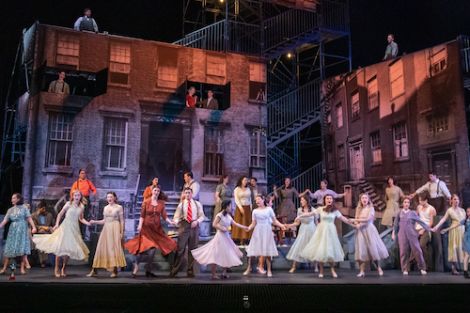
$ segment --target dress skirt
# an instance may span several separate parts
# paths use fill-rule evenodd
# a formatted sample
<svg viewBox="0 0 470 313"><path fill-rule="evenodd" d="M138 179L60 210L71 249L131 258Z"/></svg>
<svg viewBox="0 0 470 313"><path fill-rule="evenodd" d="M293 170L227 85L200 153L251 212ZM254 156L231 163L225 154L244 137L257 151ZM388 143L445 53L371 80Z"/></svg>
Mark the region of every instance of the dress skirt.
<svg viewBox="0 0 470 313"><path fill-rule="evenodd" d="M239 249L234 243L231 237L229 232L223 232L219 230L215 234L214 238L204 245L198 248L190 251L194 258L198 263L204 265L215 264L222 267L226 268L243 265L241 259L243 257L243 253Z"/></svg>
<svg viewBox="0 0 470 313"><path fill-rule="evenodd" d="M118 267L118 268L126 266L126 262L122 246L121 239L120 228L121 228L119 220L105 222L98 241L94 258L92 268L103 268L112 271L114 267Z"/></svg>
<svg viewBox="0 0 470 313"><path fill-rule="evenodd" d="M306 263L310 260L301 257L301 253L312 239L316 229L316 224L312 221L311 223L305 224L301 224L298 234L286 257L287 259L302 263Z"/></svg>
<svg viewBox="0 0 470 313"><path fill-rule="evenodd" d="M448 237L448 261L451 262L462 262L463 260L463 252L462 248L463 246L464 230L464 226L459 226L459 227L449 230Z"/></svg>
<svg viewBox="0 0 470 313"><path fill-rule="evenodd" d="M251 209L249 205L245 206L243 206L244 212L243 216L238 208L236 208L234 216L234 221L245 226L249 226L251 224L252 220L252 213ZM243 240L250 239L252 235L252 231L248 232L247 232L240 228L236 227L232 230L232 238L234 239Z"/></svg>
<svg viewBox="0 0 470 313"><path fill-rule="evenodd" d="M360 261L375 261L387 258L389 255L388 251L379 234L377 230L373 223L368 223L356 231L355 246L355 260Z"/></svg>
<svg viewBox="0 0 470 313"><path fill-rule="evenodd" d="M310 261L327 262L340 262L344 260L344 253L340 242L338 236L335 224L334 223L320 222L317 227L312 239L300 254L301 257Z"/></svg>
<svg viewBox="0 0 470 313"><path fill-rule="evenodd" d="M278 256L278 253L274 238L271 224L264 224L258 223L254 228L252 237L249 244L246 248L247 255L248 257L255 256Z"/></svg>

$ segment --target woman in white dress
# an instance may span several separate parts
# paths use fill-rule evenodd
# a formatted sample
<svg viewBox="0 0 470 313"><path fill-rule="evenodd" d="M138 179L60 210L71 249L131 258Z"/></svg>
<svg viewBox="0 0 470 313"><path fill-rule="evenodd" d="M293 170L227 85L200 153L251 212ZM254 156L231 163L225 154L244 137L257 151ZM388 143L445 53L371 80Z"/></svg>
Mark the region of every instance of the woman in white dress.
<svg viewBox="0 0 470 313"><path fill-rule="evenodd" d="M334 205L334 199L332 195L326 195L324 199L325 206L317 208L320 217L320 221L314 234L312 239L300 254L300 256L308 260L319 262L320 271L318 277L323 279L324 275L324 263L328 262L330 265L331 273L334 278L338 277L334 267L335 263L344 260L344 253L340 242L335 224L335 220L338 218L345 223L353 226L352 222L343 216ZM299 217L304 217L313 216L315 212L301 214Z"/></svg>
<svg viewBox="0 0 470 313"><path fill-rule="evenodd" d="M110 278L114 278L117 277L118 269L126 266L126 261L122 245L122 241L124 237L124 226L123 207L117 203L117 195L113 192L108 192L106 197L108 204L103 210L103 220L90 220L90 224L104 225L99 237L93 261L91 272L86 276L91 277L97 276L97 268L103 268L111 272Z"/></svg>
<svg viewBox="0 0 470 313"><path fill-rule="evenodd" d="M272 208L266 206L265 199L262 195L257 195L255 199L257 207L252 213L252 222L248 228L248 231L254 230L249 244L246 249L248 260L247 268L243 274L244 275L248 275L251 270L251 257L265 257L267 269L267 276L272 278L271 263L271 257L279 255L276 246L272 229L273 224L286 231L286 226L281 223L276 219L275 214ZM263 269L258 267L258 272L262 274L266 273Z"/></svg>
<svg viewBox="0 0 470 313"><path fill-rule="evenodd" d="M300 254L312 238L315 232L316 228L316 224L317 210L311 207L308 195L302 195L300 201L301 206L302 207L298 208L297 215L298 216L292 224L286 225L286 227L290 228L300 226L299 231L294 243L291 247L286 257L288 259L293 261L291 269L290 268L289 273L295 273L297 263L307 263L310 261L301 257ZM314 216L304 217L299 217L304 213L312 213L316 214Z"/></svg>
<svg viewBox="0 0 470 313"><path fill-rule="evenodd" d="M66 203L58 215L56 220L56 224L53 229L53 233L49 235L34 236L33 239L37 249L46 253L50 253L55 254L55 264L54 273L56 277L66 277L66 266L69 258L77 260L86 260L89 254L89 250L83 241L80 230L78 221L88 226L92 225L83 218L84 204L84 199L80 191L76 190L72 194L72 199ZM59 273L59 265L62 258L62 267ZM61 218L65 215L64 221L59 225Z"/></svg>
<svg viewBox="0 0 470 313"><path fill-rule="evenodd" d="M213 226L217 231L213 239L204 245L191 251L194 258L199 264L206 265L211 265L212 280L221 278L216 273L216 269L217 265L223 268L222 278L228 278L227 272L227 268L243 265L241 259L244 255L235 244L230 235L230 226L235 226L248 231L248 227L240 224L234 221L230 214L231 210L231 200L223 200L221 204L221 211L214 217Z"/></svg>
<svg viewBox="0 0 470 313"><path fill-rule="evenodd" d="M360 271L357 275L357 277L365 277L365 268L366 262L375 261L377 262L377 269L379 276L383 276L383 270L381 269L379 261L388 257L389 254L373 222L375 219L375 212L368 194L365 193L360 195L360 199L356 208L355 219L351 220L355 223L356 230L355 247L355 258L359 265Z"/></svg>

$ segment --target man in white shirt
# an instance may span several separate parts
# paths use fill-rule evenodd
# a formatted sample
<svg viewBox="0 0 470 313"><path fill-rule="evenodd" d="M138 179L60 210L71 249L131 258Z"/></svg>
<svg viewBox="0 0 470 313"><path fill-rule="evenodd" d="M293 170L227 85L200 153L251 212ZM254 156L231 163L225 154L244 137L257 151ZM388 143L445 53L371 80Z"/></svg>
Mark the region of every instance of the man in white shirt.
<svg viewBox="0 0 470 313"><path fill-rule="evenodd" d="M183 178L185 182L184 186L183 187L183 196L184 194L184 189L186 188L190 188L192 191L192 197L193 199L198 201L199 199L200 185L195 179L194 181L194 176L192 172L189 171L184 173Z"/></svg>
<svg viewBox="0 0 470 313"><path fill-rule="evenodd" d="M431 240L432 236L430 232L426 231L422 226L416 223L416 230L418 231L420 244L426 264L428 268L426 270L434 269L434 261L432 258L433 253L433 248L431 244ZM417 212L420 218L431 228L432 228L436 214L435 208L428 203L429 194L426 190L418 195L419 199L419 204L417 207Z"/></svg>
<svg viewBox="0 0 470 313"><path fill-rule="evenodd" d="M310 198L316 200L316 204L321 206L325 204L324 203L323 200L326 195L330 195L335 199L339 198L344 197L345 193L339 194L334 191L327 188L328 184L327 180L322 180L320 183L320 189L316 190L313 194L310 190L311 189L307 189L299 196L302 196L306 194L308 194Z"/></svg>
<svg viewBox="0 0 470 313"><path fill-rule="evenodd" d="M74 29L80 31L89 31L93 32L98 33L98 27L96 22L91 16L91 9L85 7L84 12L84 16L78 18L74 24Z"/></svg>
<svg viewBox="0 0 470 313"><path fill-rule="evenodd" d="M188 251L187 274L188 277L194 277L194 273L193 269L194 259L190 250L196 249L198 245L199 233L199 225L204 221L205 217L201 203L193 199L193 193L191 187L186 187L183 192L184 194L184 198L177 207L174 215L173 220L179 227L178 232L179 234L177 247L177 251L174 263L170 272L170 277L175 277L180 269L182 265L184 254L186 247Z"/></svg>

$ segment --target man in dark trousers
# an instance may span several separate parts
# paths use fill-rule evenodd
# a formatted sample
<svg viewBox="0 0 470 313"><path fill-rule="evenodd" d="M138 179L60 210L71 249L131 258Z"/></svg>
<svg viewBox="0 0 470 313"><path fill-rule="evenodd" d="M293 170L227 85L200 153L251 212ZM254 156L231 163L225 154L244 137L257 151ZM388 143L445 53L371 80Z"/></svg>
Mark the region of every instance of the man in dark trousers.
<svg viewBox="0 0 470 313"><path fill-rule="evenodd" d="M175 277L181 268L183 262L184 252L187 246L188 259L187 270L187 277L194 277L194 273L193 269L194 259L190 251L197 248L199 236L199 225L204 221L205 217L201 203L193 199L192 188L187 187L183 190L184 198L176 209L173 220L179 227L178 232L179 236L178 239L177 252L174 264L170 272L170 277Z"/></svg>

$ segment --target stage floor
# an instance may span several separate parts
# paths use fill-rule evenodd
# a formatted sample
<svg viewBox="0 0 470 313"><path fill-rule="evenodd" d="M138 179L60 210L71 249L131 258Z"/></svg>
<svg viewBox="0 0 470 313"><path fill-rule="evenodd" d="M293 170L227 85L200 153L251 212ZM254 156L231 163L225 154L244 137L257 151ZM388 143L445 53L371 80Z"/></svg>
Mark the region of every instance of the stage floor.
<svg viewBox="0 0 470 313"><path fill-rule="evenodd" d="M52 268L40 269L34 268L26 275L18 275L16 281L8 281L8 276L0 276L0 312L94 312L98 313L119 312L195 312L333 312L414 312L468 312L467 301L470 291L470 279L464 279L462 275L454 277L448 273L430 273L423 277L416 271L405 277L397 270L386 271L384 276L380 277L374 272L367 272L366 278L357 278L355 271L338 269L339 278L335 279L330 276L329 269L325 271L326 277L321 279L311 270L300 270L294 274L279 270L274 272L272 278L253 273L247 277L237 270L226 280L210 280L210 273L197 273L195 278L186 278L184 271L176 278L168 278L168 272L155 272L157 278L145 278L142 271L136 279L130 277L130 272L121 272L118 278L109 278L109 273L102 270L97 278L85 277L90 268L83 266L70 266L67 278L54 278Z"/></svg>

